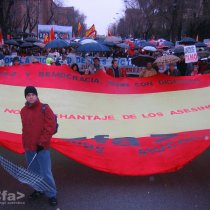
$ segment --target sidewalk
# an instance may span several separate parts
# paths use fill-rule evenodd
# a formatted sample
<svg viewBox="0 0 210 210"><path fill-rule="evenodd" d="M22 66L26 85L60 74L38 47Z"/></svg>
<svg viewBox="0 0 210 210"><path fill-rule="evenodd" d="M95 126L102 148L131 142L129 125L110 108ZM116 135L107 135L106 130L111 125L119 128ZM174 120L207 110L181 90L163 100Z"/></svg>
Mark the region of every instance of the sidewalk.
<svg viewBox="0 0 210 210"><path fill-rule="evenodd" d="M22 210L46 210L50 209L71 210L210 210L210 148L206 152L182 169L174 173L151 176L143 177L129 177L115 176L94 170L79 164L56 151L52 149L52 154L53 170L58 189L58 207L53 207L49 206L45 197L39 199L39 200L30 202L25 198L20 199L21 202L25 202L25 204L3 205L0 204L0 209L9 210L17 209ZM7 190L8 193L14 193L18 192L22 193L26 196L32 191L28 186L21 184L0 168L0 191ZM17 164L25 165L24 156L12 152L0 147L0 154Z"/></svg>

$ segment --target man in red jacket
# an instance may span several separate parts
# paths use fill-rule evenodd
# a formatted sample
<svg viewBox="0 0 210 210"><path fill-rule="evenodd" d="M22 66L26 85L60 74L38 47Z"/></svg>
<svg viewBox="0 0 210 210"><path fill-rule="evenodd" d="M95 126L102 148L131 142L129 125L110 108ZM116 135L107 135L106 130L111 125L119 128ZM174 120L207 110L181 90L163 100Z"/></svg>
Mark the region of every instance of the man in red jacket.
<svg viewBox="0 0 210 210"><path fill-rule="evenodd" d="M122 77L126 77L126 70L123 68L119 68L118 63L118 61L114 59L113 58L111 67L106 70L106 73L109 75L117 78Z"/></svg>
<svg viewBox="0 0 210 210"><path fill-rule="evenodd" d="M25 89L25 94L26 102L25 106L21 109L22 131L22 140L25 151L26 160L28 164L30 163L36 153L37 153L36 157L33 161L29 168L29 169L42 176L47 183L51 186L53 190L49 192L50 191L44 192L35 191L28 197L33 200L39 197L45 193L48 198L49 203L54 206L57 205L56 192L56 187L54 179L51 170L50 146L50 141L56 129L56 123L54 114L50 107L46 104L43 112L43 104L39 100L37 91L35 87L31 86L27 86Z"/></svg>

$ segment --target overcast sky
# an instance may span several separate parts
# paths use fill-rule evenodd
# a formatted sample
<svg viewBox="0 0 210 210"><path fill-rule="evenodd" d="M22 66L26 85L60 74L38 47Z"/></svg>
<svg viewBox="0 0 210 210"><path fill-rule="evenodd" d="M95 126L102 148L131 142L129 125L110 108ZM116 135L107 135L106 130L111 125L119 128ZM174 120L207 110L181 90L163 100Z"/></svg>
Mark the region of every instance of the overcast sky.
<svg viewBox="0 0 210 210"><path fill-rule="evenodd" d="M110 24L115 22L115 20L119 20L123 15L125 9L124 6L123 0L63 0L64 4L64 6L73 6L81 12L87 17L86 20L87 27L90 27L94 23L98 34L102 35L106 35L107 33L108 27Z"/></svg>

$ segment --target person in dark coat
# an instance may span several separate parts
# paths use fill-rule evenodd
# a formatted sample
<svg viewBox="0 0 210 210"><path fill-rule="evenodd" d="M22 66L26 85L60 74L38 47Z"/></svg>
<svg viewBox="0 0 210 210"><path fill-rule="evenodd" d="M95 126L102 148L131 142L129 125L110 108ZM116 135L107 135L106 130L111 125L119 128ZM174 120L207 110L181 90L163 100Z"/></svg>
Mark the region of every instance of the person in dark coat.
<svg viewBox="0 0 210 210"><path fill-rule="evenodd" d="M115 58L114 60L113 58L111 67L106 70L106 73L109 75L117 78L122 77L126 77L126 71L124 68L120 68L119 69L118 62Z"/></svg>
<svg viewBox="0 0 210 210"><path fill-rule="evenodd" d="M179 70L175 68L175 64L169 64L169 68L163 73L166 74L170 76L181 76L181 74Z"/></svg>

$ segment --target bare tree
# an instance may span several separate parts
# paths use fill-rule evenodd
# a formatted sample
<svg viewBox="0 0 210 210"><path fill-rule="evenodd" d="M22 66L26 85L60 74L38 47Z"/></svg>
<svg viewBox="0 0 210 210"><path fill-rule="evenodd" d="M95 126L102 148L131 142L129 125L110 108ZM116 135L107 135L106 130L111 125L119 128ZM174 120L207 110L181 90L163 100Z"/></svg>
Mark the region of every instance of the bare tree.
<svg viewBox="0 0 210 210"><path fill-rule="evenodd" d="M158 37L165 37L173 41L181 39L183 34L194 37L195 37L198 33L200 37L210 37L210 0L146 0L124 0L125 5L126 9L124 18L124 21L119 22L118 29L122 32L122 24L127 30L127 35L131 33L134 36L139 36L143 33L147 40L151 35L155 35Z"/></svg>
<svg viewBox="0 0 210 210"><path fill-rule="evenodd" d="M0 26L2 30L3 36L5 38L7 34L10 30L10 26L9 24L11 21L11 10L14 4L14 0L1 0L0 3Z"/></svg>

